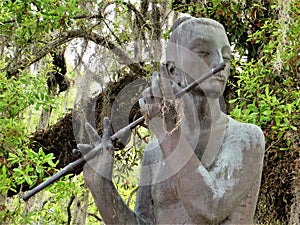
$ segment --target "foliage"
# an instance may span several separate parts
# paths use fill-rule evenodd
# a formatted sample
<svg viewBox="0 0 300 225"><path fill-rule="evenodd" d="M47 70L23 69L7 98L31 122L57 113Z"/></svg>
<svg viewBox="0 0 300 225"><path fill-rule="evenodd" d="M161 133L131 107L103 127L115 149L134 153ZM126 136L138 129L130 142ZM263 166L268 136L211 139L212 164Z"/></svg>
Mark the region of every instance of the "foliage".
<svg viewBox="0 0 300 225"><path fill-rule="evenodd" d="M2 115L0 119L1 128L0 137L0 155L9 161L3 164L7 163L11 166L19 162L18 158L24 159L25 163L27 159L27 166L29 166L28 162L42 160L37 158L42 154L42 150L37 153L31 153L29 149L23 149L24 146L28 141L23 115L30 106L34 106L37 110L42 106L46 107L50 105L54 106L54 100L50 100L47 94L45 94L44 82L42 77L36 77L30 73L23 73L23 77L19 79L14 78L8 79L4 73L0 73L0 110ZM49 164L51 156L50 158L46 160ZM30 181L28 177L28 183L32 183ZM45 155L40 157L45 158ZM26 152L30 153L29 156ZM29 167L26 168L30 171ZM37 154L39 155L32 155Z"/></svg>
<svg viewBox="0 0 300 225"><path fill-rule="evenodd" d="M300 24L299 16L299 6L293 1L291 1L288 11L288 14L284 14L284 6L279 3L271 7L277 9L282 7L282 13L279 20L269 20L265 22L261 29L249 36L249 40L261 44L260 58L241 64L235 61L235 66L240 67L240 72L237 72L236 97L229 102L236 105L230 114L237 119L246 122L258 124L264 131L266 138L266 154L260 199L257 215L261 223L269 223L273 222L285 223L288 219L292 210L291 206L295 200L297 193L293 188L296 184L298 178L297 171L297 160L299 157L299 148L300 144L299 135L300 108L299 71L300 60L299 62L300 45L298 36ZM268 204L268 208L264 207Z"/></svg>
<svg viewBox="0 0 300 225"><path fill-rule="evenodd" d="M5 196L8 194L16 193L25 186L30 187L44 177L45 173L49 173L55 166L53 154L45 154L41 148L37 153L27 147L28 143L28 135L26 127L26 122L23 117L29 107L33 107L37 109L51 105L54 106L54 100L50 100L45 92L44 81L42 76L38 77L28 72L24 72L22 78L7 78L5 73L0 73L0 113L1 111L0 123L1 127L0 132L0 157L1 161L0 190L0 195ZM14 199L13 203L16 207L12 210L6 210L7 206L3 205L0 217L1 222L7 221L12 216L21 215L20 202Z"/></svg>
<svg viewBox="0 0 300 225"><path fill-rule="evenodd" d="M0 120L1 126L0 152L3 156L7 156L9 151L14 149L23 144L22 142L26 140L26 130L23 118L24 114L29 107L34 106L37 110L42 106L46 107L50 105L54 106L54 100L50 100L47 94L44 86L45 80L41 77L37 77L30 73L24 72L22 77L20 79L14 78L8 79L5 73L0 73L0 108L1 116Z"/></svg>
<svg viewBox="0 0 300 225"><path fill-rule="evenodd" d="M9 0L7 1L1 1L0 5L1 11L0 21L2 37L5 41L5 44L10 43L10 44L14 43L15 46L11 45L11 47L22 47L23 52L30 51L29 47L34 43L39 47L44 43L37 43L53 30L60 30L62 31L75 26L76 21L72 20L75 14L81 12L80 7L77 7L78 1L76 0L65 1L47 0L23 1L19 0L14 1Z"/></svg>
<svg viewBox="0 0 300 225"><path fill-rule="evenodd" d="M23 224L66 224L68 219L66 215L69 209L73 205L70 205L70 200L74 195L79 196L81 195L82 191L83 180L82 176L71 179L70 176L66 176L61 180L57 182L50 187L42 193L38 194L38 198L30 199L31 203L27 204L17 195L13 196L6 204L6 210L0 212L1 224L8 224L12 225Z"/></svg>

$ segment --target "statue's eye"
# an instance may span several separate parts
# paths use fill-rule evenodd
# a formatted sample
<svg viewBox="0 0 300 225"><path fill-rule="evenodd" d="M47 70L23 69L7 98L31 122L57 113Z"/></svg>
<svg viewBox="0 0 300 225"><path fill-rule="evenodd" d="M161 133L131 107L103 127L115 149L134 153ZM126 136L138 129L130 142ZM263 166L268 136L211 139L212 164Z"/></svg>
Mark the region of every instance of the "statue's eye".
<svg viewBox="0 0 300 225"><path fill-rule="evenodd" d="M210 52L202 51L196 53L202 58L204 58L210 55Z"/></svg>
<svg viewBox="0 0 300 225"><path fill-rule="evenodd" d="M229 57L225 56L223 56L224 63L225 62L230 62L230 55Z"/></svg>
<svg viewBox="0 0 300 225"><path fill-rule="evenodd" d="M231 56L231 51L230 47L225 46L222 50L222 55L224 62L230 62Z"/></svg>

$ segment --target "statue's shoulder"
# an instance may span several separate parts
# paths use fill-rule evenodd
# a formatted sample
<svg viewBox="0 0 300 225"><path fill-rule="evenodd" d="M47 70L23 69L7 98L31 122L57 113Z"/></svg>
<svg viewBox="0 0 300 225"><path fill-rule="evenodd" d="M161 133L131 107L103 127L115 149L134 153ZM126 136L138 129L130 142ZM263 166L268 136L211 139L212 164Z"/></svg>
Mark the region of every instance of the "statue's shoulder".
<svg viewBox="0 0 300 225"><path fill-rule="evenodd" d="M254 124L239 122L228 116L229 119L228 124L227 131L227 135L225 135L231 139L234 139L235 141L240 140L240 141L251 145L252 146L259 147L263 149L264 149L265 145L265 140L264 135L262 129L258 126Z"/></svg>

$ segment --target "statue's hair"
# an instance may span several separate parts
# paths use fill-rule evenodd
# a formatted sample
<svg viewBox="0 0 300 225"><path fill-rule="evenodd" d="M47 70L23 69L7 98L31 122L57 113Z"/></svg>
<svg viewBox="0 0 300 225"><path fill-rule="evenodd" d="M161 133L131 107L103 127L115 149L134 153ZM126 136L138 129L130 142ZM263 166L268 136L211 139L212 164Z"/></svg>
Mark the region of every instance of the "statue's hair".
<svg viewBox="0 0 300 225"><path fill-rule="evenodd" d="M171 27L172 32L170 37L169 42L173 43L177 43L179 44L181 38L183 38L183 33L185 32L181 32L190 26L195 24L211 26L215 28L219 29L225 32L223 25L216 21L212 19L206 18L198 18L185 16L177 19L173 24L172 29Z"/></svg>
<svg viewBox="0 0 300 225"><path fill-rule="evenodd" d="M179 18L175 20L171 28L172 33L179 25L188 20L192 18L191 17L185 16L181 17L179 17Z"/></svg>

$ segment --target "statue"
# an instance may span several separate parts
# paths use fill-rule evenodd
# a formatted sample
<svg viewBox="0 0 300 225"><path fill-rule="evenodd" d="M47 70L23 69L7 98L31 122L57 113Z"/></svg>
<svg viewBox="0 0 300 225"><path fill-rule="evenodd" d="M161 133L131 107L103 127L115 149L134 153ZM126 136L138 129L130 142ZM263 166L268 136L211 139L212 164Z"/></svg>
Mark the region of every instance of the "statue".
<svg viewBox="0 0 300 225"><path fill-rule="evenodd" d="M154 73L151 86L143 92L143 99L140 104L142 109L147 115L147 121L152 131L158 139L148 144L143 156L139 187L134 212L128 207L119 195L111 180L113 164L113 148L110 138L112 134L109 118L104 118L104 134L102 140L95 130L87 123L86 128L94 145L98 145L102 141L103 152L84 166L84 176L86 184L90 190L101 215L106 224L252 224L259 192L264 153L264 136L260 128L254 125L237 122L221 111L219 97L223 94L229 74L231 49L223 26L214 20L203 18L184 17L177 20L173 26L169 44L177 47L167 49L166 55L169 60L159 73ZM193 76L201 76L201 71L191 71L198 66L197 56L210 68L224 61L226 65L225 69L207 80L180 99L175 99L173 92L180 89L194 80ZM91 148L91 145L79 144L78 147L84 156ZM191 54L179 50L178 46L188 50ZM185 70L195 74L190 76Z"/></svg>

